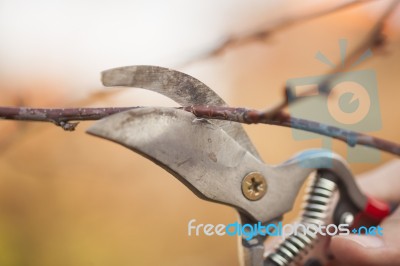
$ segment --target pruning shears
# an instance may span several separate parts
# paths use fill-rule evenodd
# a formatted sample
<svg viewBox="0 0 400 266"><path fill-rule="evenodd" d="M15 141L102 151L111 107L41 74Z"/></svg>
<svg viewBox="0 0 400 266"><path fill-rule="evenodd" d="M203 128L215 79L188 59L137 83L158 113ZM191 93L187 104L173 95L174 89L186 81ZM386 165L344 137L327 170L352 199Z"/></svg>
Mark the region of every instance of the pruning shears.
<svg viewBox="0 0 400 266"><path fill-rule="evenodd" d="M351 172L343 159L329 150L308 150L300 153L280 165L269 165L264 162L242 127L240 123L218 120L198 119L193 114L180 109L161 107L145 107L130 110L107 117L97 122L89 129L88 133L120 144L147 158L166 170L179 180L198 196L203 199L231 206L238 210L242 224L278 224L282 219L283 215L291 210L302 185L309 176L313 175L304 203L300 223L306 225L347 224L350 228L355 226L377 224L391 212L390 205L364 195L359 189ZM214 91L198 80L186 74L170 69L153 66L131 66L107 70L102 73L102 81L105 86L118 86L142 88L163 94L183 106L199 105L226 106L225 102ZM241 237L242 264L247 266L276 265L282 266L294 263L318 263L313 265L322 265L325 255L315 252L305 255L306 251L322 244L316 244L320 236L316 233L305 231L288 236L276 248L264 253L264 243L269 234L260 233L251 239ZM339 199L333 205L335 192L339 191Z"/></svg>

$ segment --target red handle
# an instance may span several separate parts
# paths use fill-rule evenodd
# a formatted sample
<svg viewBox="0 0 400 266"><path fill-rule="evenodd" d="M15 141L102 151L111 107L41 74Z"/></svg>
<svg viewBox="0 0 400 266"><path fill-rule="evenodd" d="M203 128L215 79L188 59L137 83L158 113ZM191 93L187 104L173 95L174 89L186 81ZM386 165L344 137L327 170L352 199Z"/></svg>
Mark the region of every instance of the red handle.
<svg viewBox="0 0 400 266"><path fill-rule="evenodd" d="M355 220L352 227L355 227L363 225L366 226L378 225L383 219L390 215L391 211L391 209L390 205L386 202L377 199L372 197L367 197L367 202L364 208L364 210L359 213L355 218Z"/></svg>
<svg viewBox="0 0 400 266"><path fill-rule="evenodd" d="M379 221L383 220L386 217L391 214L391 209L389 204L383 201L370 197L368 197L367 203L364 209L364 213L372 219Z"/></svg>

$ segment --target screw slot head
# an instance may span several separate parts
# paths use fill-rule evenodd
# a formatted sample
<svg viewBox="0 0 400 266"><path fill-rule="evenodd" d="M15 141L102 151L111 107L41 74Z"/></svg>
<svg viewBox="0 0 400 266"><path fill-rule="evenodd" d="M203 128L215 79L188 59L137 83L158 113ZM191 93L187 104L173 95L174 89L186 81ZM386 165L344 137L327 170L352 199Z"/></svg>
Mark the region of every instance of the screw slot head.
<svg viewBox="0 0 400 266"><path fill-rule="evenodd" d="M242 192L243 194L248 200L255 201L260 199L266 194L267 190L267 183L263 175L257 172L252 172L248 174L247 174L242 181Z"/></svg>

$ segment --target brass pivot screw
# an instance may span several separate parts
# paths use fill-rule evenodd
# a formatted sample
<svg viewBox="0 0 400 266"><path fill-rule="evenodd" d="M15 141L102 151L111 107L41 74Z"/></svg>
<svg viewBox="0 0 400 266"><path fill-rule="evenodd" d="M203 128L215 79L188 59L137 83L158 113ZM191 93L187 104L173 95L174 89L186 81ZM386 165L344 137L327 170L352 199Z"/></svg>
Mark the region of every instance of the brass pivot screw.
<svg viewBox="0 0 400 266"><path fill-rule="evenodd" d="M242 192L245 197L250 200L255 201L260 199L266 194L267 188L267 183L265 179L260 173L256 172L251 172L245 176L242 182Z"/></svg>

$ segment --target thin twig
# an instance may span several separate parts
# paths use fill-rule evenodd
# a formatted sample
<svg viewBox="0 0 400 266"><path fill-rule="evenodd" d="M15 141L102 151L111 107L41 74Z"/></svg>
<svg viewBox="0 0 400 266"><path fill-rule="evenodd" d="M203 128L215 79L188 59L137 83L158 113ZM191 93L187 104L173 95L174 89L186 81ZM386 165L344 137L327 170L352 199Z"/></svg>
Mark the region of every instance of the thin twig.
<svg viewBox="0 0 400 266"><path fill-rule="evenodd" d="M243 36L233 36L228 38L218 46L193 59L192 59L184 64L185 65L202 60L220 55L224 51L230 47L235 46L239 46L247 44L256 41L265 40L270 37L277 32L289 27L293 25L297 25L304 22L324 16L330 14L363 4L374 0L356 0L345 3L340 4L336 6L321 10L314 13L307 14L297 17L290 17L282 20L275 25L266 29L259 30L251 33L246 34Z"/></svg>
<svg viewBox="0 0 400 266"><path fill-rule="evenodd" d="M119 107L97 108L38 108L16 107L0 107L0 118L10 120L35 121L47 122L51 122L67 131L73 131L76 127L78 123L69 121L74 121L97 120L110 115L138 107Z"/></svg>
<svg viewBox="0 0 400 266"><path fill-rule="evenodd" d="M400 0L393 0L389 6L385 10L366 37L346 58L344 58L342 63L336 65L336 67L329 72L325 79L324 79L318 84L319 92L322 94L328 95L331 91L331 85L334 80L344 71L350 68L363 53L369 49L378 48L383 46L385 42L384 36L382 34L383 27L385 22L393 13L400 2ZM312 89L305 91L301 94L293 98L290 87L285 87L284 91L285 93L283 100L279 102L272 108L265 110L265 115L273 115L278 113L289 105L301 99L305 99L302 97L308 95L313 92Z"/></svg>
<svg viewBox="0 0 400 266"><path fill-rule="evenodd" d="M262 111L252 109L228 107L206 106L191 106L178 108L192 113L199 118L226 120L242 123L251 124L257 123L275 125L298 129L331 137L345 142L350 146L360 145L374 148L394 154L400 155L400 145L395 143L384 140L371 136L348 130L304 119L295 118L281 112L273 116ZM50 122L68 131L73 131L78 123L69 121L80 121L97 120L120 112L142 107L125 107L103 108L60 108L56 109L40 108L14 107L0 107L0 118L11 120L35 121Z"/></svg>
<svg viewBox="0 0 400 266"><path fill-rule="evenodd" d="M84 98L67 104L66 106L87 106L99 101L105 100L111 96L113 96L127 89L127 88L117 88L110 91L96 91L90 94ZM23 137L25 132L28 128L28 123L19 123L17 129L15 129L14 133L10 134L5 138L0 140L0 156L6 152L10 146L14 147L20 143L19 140ZM19 97L16 105L20 106L24 106L24 99ZM34 129L30 128L30 133L33 129L35 134L39 133L39 132L45 128L36 128ZM73 123L65 125L65 129L72 129L75 127L72 127ZM62 123L58 123L61 125Z"/></svg>
<svg viewBox="0 0 400 266"><path fill-rule="evenodd" d="M227 107L195 106L188 107L183 107L182 109L192 113L200 118L226 120L248 124L259 124L257 123L282 126L320 134L340 140L352 147L359 145L371 147L397 155L400 155L400 144L399 144L375 137L349 130L324 124L314 121L292 117L282 112L273 116L257 110L252 109Z"/></svg>

